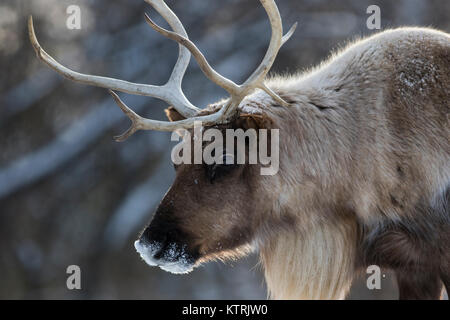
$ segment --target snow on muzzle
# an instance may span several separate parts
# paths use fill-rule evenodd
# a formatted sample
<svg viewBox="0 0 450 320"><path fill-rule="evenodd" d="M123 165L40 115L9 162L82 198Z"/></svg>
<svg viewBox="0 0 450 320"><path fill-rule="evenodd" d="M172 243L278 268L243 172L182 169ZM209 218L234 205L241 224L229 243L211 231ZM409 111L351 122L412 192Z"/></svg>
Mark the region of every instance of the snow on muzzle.
<svg viewBox="0 0 450 320"><path fill-rule="evenodd" d="M195 257L187 251L187 246L179 243L170 241L165 243L154 241L148 241L142 238L135 241L134 246L141 257L149 266L158 266L165 271L167 271L176 274L184 274L193 270L195 263Z"/></svg>

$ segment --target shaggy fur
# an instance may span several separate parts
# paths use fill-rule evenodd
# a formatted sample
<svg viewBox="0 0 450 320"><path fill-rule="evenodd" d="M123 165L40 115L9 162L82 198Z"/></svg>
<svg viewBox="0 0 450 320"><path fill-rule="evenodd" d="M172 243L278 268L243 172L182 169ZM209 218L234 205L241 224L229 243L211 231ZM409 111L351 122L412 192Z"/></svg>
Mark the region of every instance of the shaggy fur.
<svg viewBox="0 0 450 320"><path fill-rule="evenodd" d="M214 183L209 182L201 165L181 165L177 170L176 181L162 203L154 221L173 216L189 247L199 258L199 263L210 259L236 257L246 253L251 246L259 248L270 295L277 299L345 299L353 278L372 263L396 271L401 299L438 298L443 282L448 290L450 285L450 67L450 38L448 34L430 29L403 28L384 32L352 44L315 69L289 77L275 77L266 84L290 103L291 107L280 107L264 92L258 91L247 97L240 105L241 116L228 126L280 128L280 170L276 176L260 176L257 166L241 165ZM222 104L218 103L205 112L211 112Z"/></svg>
<svg viewBox="0 0 450 320"><path fill-rule="evenodd" d="M269 85L292 104L292 108L273 108L262 96L250 98L246 105L256 103L280 128L289 127L280 138L281 146L280 174L283 188L279 190L285 209L298 217L298 232L276 236L275 244L262 244L262 258L270 291L274 298L343 298L356 271L371 264L396 270L401 298L439 298L441 279L449 290L450 184L450 38L448 34L428 29L407 28L384 32L353 44L313 71L290 79L278 78L271 80Z"/></svg>

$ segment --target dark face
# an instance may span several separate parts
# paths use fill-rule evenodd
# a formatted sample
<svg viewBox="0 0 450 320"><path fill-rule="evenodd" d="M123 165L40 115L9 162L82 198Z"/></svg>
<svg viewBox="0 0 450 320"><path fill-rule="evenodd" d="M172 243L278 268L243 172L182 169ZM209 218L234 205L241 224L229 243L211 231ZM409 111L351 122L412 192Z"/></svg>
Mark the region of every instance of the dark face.
<svg viewBox="0 0 450 320"><path fill-rule="evenodd" d="M262 181L259 164L239 164L234 163L212 164L183 164L175 166L176 174L175 181L160 204L152 220L135 243L135 247L145 261L152 266L159 266L164 270L174 273L188 273L197 265L208 260L217 258L222 259L239 256L247 252L261 222L261 213L268 210L264 206L271 201L263 201L270 197Z"/></svg>

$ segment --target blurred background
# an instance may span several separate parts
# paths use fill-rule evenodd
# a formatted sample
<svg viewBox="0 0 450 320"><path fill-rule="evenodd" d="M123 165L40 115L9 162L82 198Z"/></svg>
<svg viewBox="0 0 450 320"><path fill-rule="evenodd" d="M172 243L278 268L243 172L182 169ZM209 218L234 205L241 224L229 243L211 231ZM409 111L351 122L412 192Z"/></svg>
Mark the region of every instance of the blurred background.
<svg viewBox="0 0 450 320"><path fill-rule="evenodd" d="M206 264L188 275L178 276L145 265L134 250L133 243L138 233L151 218L153 211L173 180L174 173L170 160L170 134L157 132L139 132L123 143L115 143L111 137L124 131L130 124L105 90L70 82L49 69L36 58L27 37L26 17L33 14L37 36L43 48L65 65L79 71L151 84L163 84L168 78L178 55L177 45L161 36L145 24L142 13L146 12L161 25L167 26L154 10L141 0L1 0L0 8L0 298L21 299L117 299L257 299L266 297L266 290L256 254L235 262ZM346 41L375 32L366 28L367 6L375 4L381 7L381 29L407 25L430 26L450 32L450 0L412 0L390 1L362 0L277 0L286 30L295 22L300 22L296 32L282 49L272 70L278 73L296 72L318 63ZM243 81L261 61L270 40L270 25L258 0L166 0L168 4L181 19L189 35L219 72L237 82ZM223 97L226 93L206 80L193 58L184 80L184 92L195 105L202 107ZM380 290L367 290L364 277L354 283L349 299L397 299L397 291L388 272ZM164 120L165 103L155 99L121 94L125 101L144 117ZM81 267L81 290L68 290L66 268L73 263ZM69 30L66 26L68 5L78 5L81 9L81 30Z"/></svg>

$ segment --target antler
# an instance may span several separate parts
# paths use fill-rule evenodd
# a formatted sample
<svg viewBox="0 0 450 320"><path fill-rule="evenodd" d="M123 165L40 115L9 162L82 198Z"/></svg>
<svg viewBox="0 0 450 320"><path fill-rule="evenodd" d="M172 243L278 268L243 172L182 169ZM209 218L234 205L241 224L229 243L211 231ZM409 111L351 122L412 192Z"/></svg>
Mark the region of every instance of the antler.
<svg viewBox="0 0 450 320"><path fill-rule="evenodd" d="M91 85L107 88L120 108L132 121L131 127L122 135L115 137L116 141L123 141L137 131L142 130L172 131L182 128L188 129L193 127L195 121L201 121L203 125L210 125L226 122L237 114L237 109L241 101L254 90L259 88L263 90L284 107L288 105L285 101L264 84L265 77L271 68L281 46L292 36L297 24L296 23L284 37L282 33L282 24L279 12L274 0L260 0L268 15L272 30L272 35L269 47L263 60L259 66L243 84L239 85L217 73L210 65L202 53L188 37L186 31L178 18L162 0L144 0L157 10L169 24L174 31L167 30L157 25L145 14L146 21L153 29L180 44L179 56L168 82L164 85L160 86L133 83L117 79L79 73L60 64L42 49L35 34L31 15L28 22L29 37L38 57L51 68L71 80ZM182 91L181 84L190 59L190 53L194 56L204 74L213 82L223 88L229 93L230 97L218 112L204 116L197 116L200 110L189 102ZM139 116L124 103L113 90L139 95L156 97L169 103L187 119L173 122L158 121L144 118Z"/></svg>
<svg viewBox="0 0 450 320"><path fill-rule="evenodd" d="M30 16L28 21L29 35L31 42L38 57L50 67L67 78L71 80L87 84L138 95L151 96L164 100L175 107L183 116L187 117L194 116L200 110L188 101L181 90L181 82L190 60L190 54L187 49L181 46L178 59L171 76L168 82L162 86L157 86L133 83L117 79L110 78L79 73L67 68L59 63L43 50L36 37L34 30L32 17ZM186 31L176 15L167 7L163 0L145 0L149 3L166 19L171 27L179 33L187 36Z"/></svg>
<svg viewBox="0 0 450 320"><path fill-rule="evenodd" d="M272 35L269 47L262 62L254 72L242 85L238 85L217 73L210 65L204 56L194 43L187 38L175 32L171 32L155 24L149 16L145 14L146 21L152 28L166 37L173 40L186 47L195 58L204 74L213 82L226 90L231 96L234 102L228 113L232 113L240 104L235 102L240 101L253 90L258 88L263 90L274 98L279 103L284 106L288 105L285 101L264 84L265 77L272 66L281 46L291 37L297 26L296 22L284 37L281 18L278 9L274 0L260 0L268 15L272 30Z"/></svg>

